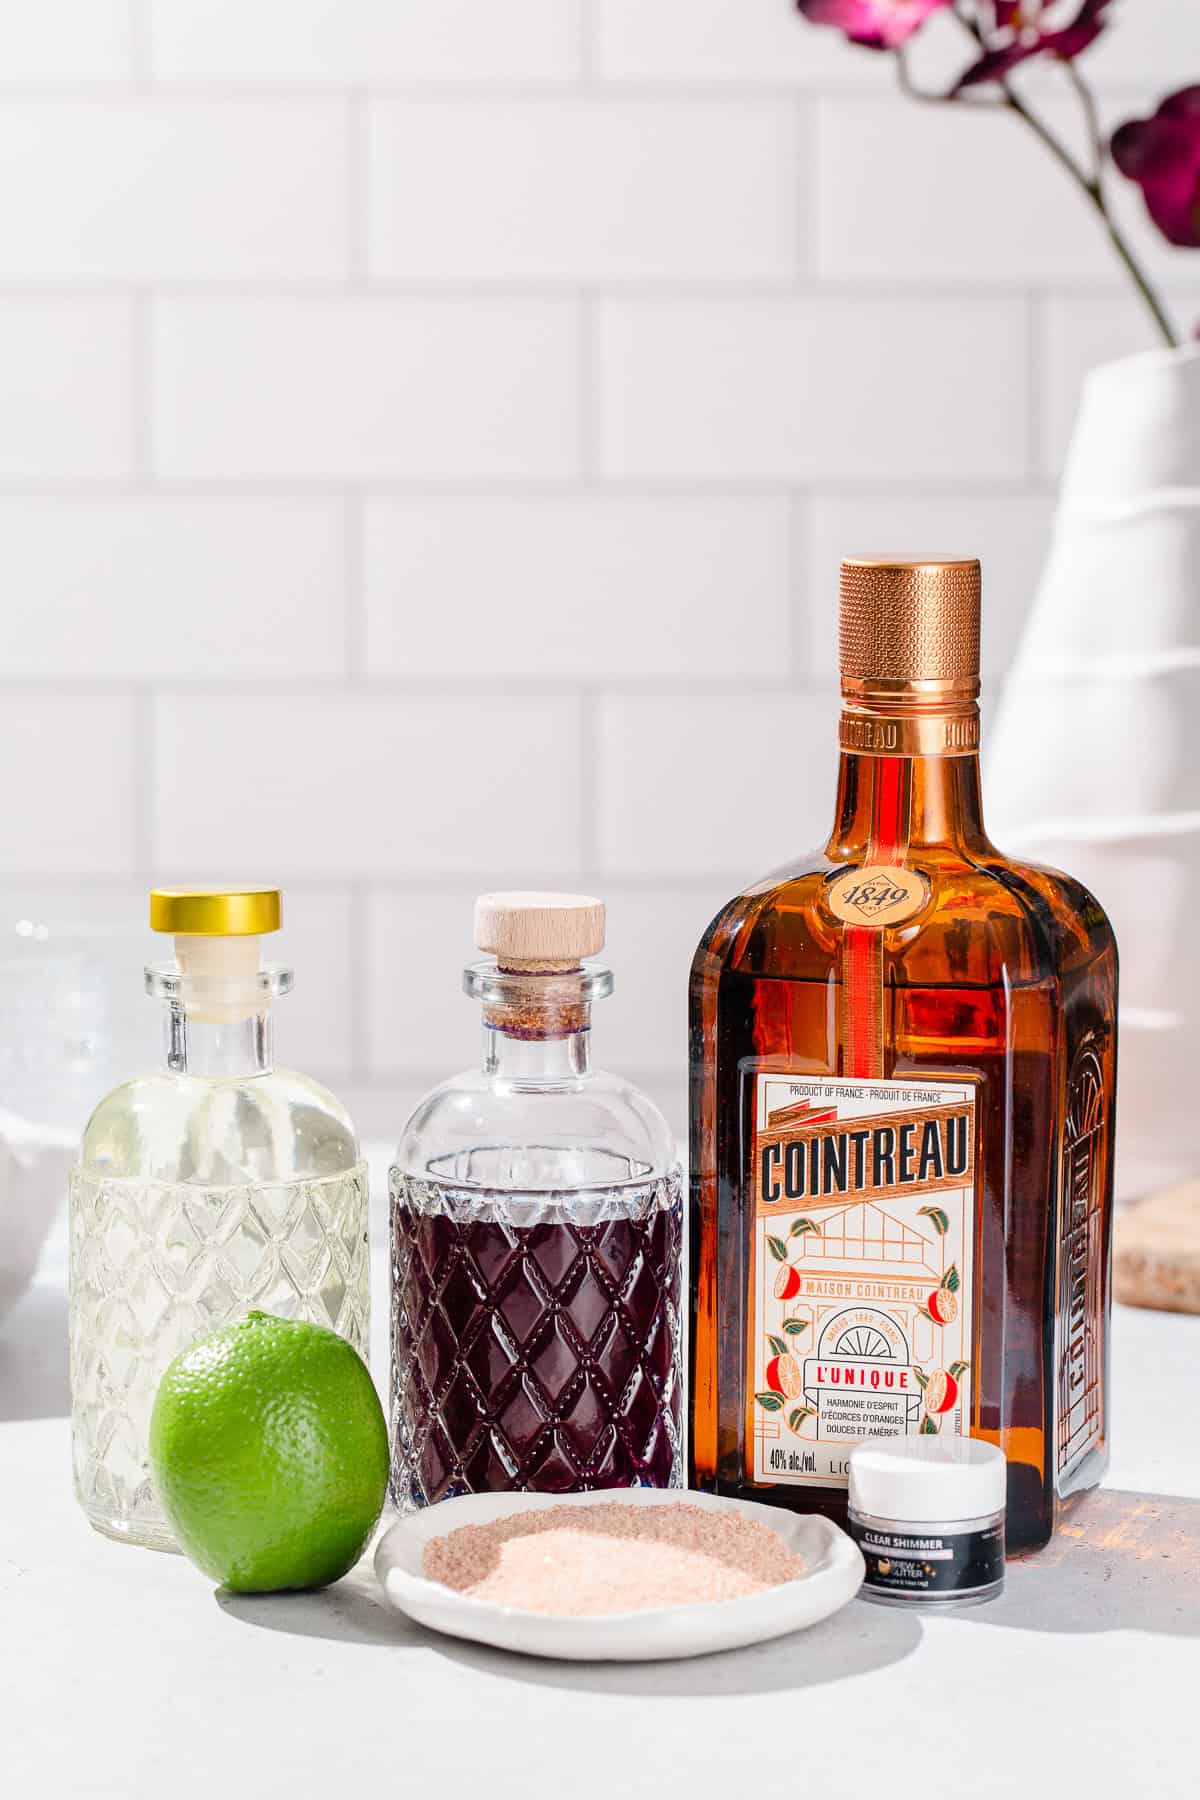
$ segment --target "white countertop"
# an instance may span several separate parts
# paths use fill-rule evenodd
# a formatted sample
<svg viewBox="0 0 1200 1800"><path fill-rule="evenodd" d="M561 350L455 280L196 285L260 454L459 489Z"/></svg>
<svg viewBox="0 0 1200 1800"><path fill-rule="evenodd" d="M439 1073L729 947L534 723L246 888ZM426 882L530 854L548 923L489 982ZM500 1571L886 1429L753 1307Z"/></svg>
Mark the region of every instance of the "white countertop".
<svg viewBox="0 0 1200 1800"><path fill-rule="evenodd" d="M249 1598L221 1594L182 1559L113 1545L88 1529L70 1494L61 1262L52 1252L40 1281L0 1329L0 1485L5 1532L0 1561L0 1760L5 1794L130 1800L343 1795L353 1786L419 1800L427 1793L491 1800L567 1792L570 1800L611 1800L676 1792L687 1782L706 1795L912 1796L1080 1793L1193 1794L1200 1741L1200 1577L1182 1581L1158 1560L1116 1579L1102 1552L1072 1568L1039 1571L1037 1559L1011 1566L1007 1594L983 1608L938 1618L855 1602L822 1627L758 1648L675 1664L571 1665L524 1659L439 1638L383 1611L368 1561L335 1587L313 1595ZM1200 1358L1200 1319L1118 1309L1114 1323L1114 1487L1200 1498L1200 1443L1194 1394ZM376 1303L376 1375L384 1368L382 1291Z"/></svg>

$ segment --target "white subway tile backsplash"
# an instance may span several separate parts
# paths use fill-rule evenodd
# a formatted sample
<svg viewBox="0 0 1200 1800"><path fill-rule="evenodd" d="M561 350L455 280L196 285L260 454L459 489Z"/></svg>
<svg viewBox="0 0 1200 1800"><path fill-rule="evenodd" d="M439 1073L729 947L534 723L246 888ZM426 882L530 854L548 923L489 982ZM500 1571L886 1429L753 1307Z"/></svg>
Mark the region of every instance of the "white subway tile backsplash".
<svg viewBox="0 0 1200 1800"><path fill-rule="evenodd" d="M596 1007L593 1016L593 1052L598 1065L631 1075L656 1074L682 1079L686 1076L688 984L691 961L704 930L737 890L734 881L717 879L682 888L668 883L650 889L605 885L608 939L603 958L615 971L613 996Z"/></svg>
<svg viewBox="0 0 1200 1800"><path fill-rule="evenodd" d="M137 497L0 499L0 536L7 562L23 575L0 612L0 668L8 678L107 678L137 680L231 679L237 681L344 675L347 649L345 533L342 506L335 500Z"/></svg>
<svg viewBox="0 0 1200 1800"><path fill-rule="evenodd" d="M0 183L0 279L200 280L329 278L344 274L347 266L347 128L344 108L326 101L169 100L136 98L119 101L98 99L8 100L0 111L0 165L21 170L20 179Z"/></svg>
<svg viewBox="0 0 1200 1800"><path fill-rule="evenodd" d="M166 78L363 84L425 82L566 81L577 72L580 0L456 0L149 0L156 74Z"/></svg>
<svg viewBox="0 0 1200 1800"><path fill-rule="evenodd" d="M274 1003L276 1059L282 1067L296 1068L329 1082L345 1104L341 1085L355 1065L354 1016L357 998L353 972L363 949L353 939L358 927L351 894L344 888L284 887L282 931L263 941L264 958L290 965L294 971L294 990ZM185 868L180 880L192 878Z"/></svg>
<svg viewBox="0 0 1200 1800"><path fill-rule="evenodd" d="M918 106L896 94L825 97L815 105L818 184L815 263L821 275L838 280L903 282L927 286L942 281L1015 289L1041 283L1102 283L1117 289L1128 280L1105 229L1086 197L1026 123L1004 111L981 108L971 116L960 106ZM1138 187L1109 170L1107 200L1140 263L1161 280L1187 283L1193 252L1169 246L1149 221ZM1040 119L1086 172L1093 161L1081 109L1043 70L1027 96ZM1154 105L1103 92L1098 97L1099 128L1106 134L1125 118L1150 113Z"/></svg>
<svg viewBox="0 0 1200 1800"><path fill-rule="evenodd" d="M370 501L366 515L367 671L373 675L435 678L527 676L591 681L662 676L776 675L789 664L791 627L788 506L781 498L591 496L564 498L468 498ZM754 622L751 629L730 629L733 609Z"/></svg>
<svg viewBox="0 0 1200 1800"><path fill-rule="evenodd" d="M38 83L105 82L127 80L132 71L131 0L39 0L31 6L27 0L0 0L0 84Z"/></svg>
<svg viewBox="0 0 1200 1800"><path fill-rule="evenodd" d="M579 468L578 317L568 300L323 298L164 299L155 310L155 439L161 472L169 476L291 478L325 480L568 477Z"/></svg>
<svg viewBox="0 0 1200 1800"><path fill-rule="evenodd" d="M126 697L9 692L0 705L0 765L6 772L4 788L4 831L0 835L0 873L72 874L84 878L132 873L134 862L135 804L134 722L132 701Z"/></svg>
<svg viewBox="0 0 1200 1800"><path fill-rule="evenodd" d="M1112 277L1112 252L1089 206L1023 122L1003 111L968 115L962 107L922 107L893 96L879 99L855 96L821 100L817 106L819 185L817 240L819 272L834 278L933 283L944 280L1019 286L1038 280ZM1051 123L1066 126L1056 110Z"/></svg>
<svg viewBox="0 0 1200 1800"><path fill-rule="evenodd" d="M581 810L579 708L570 698L514 699L488 695L427 698L317 693L310 695L201 696L166 692L156 701L154 843L155 866L190 866L196 877L224 875L235 866L241 879L346 878L349 874L417 877L517 862L534 877L549 869L578 866Z"/></svg>
<svg viewBox="0 0 1200 1800"><path fill-rule="evenodd" d="M296 973L294 990L275 1002L275 1056L285 1069L301 1069L330 1083L343 1103L342 1083L354 1066L354 1011L357 1007L354 974L363 950L353 939L358 928L352 897L343 887L283 887L281 932L264 943L263 956L290 965Z"/></svg>
<svg viewBox="0 0 1200 1800"><path fill-rule="evenodd" d="M601 867L611 877L725 874L740 880L753 880L827 836L837 765L836 699L833 693L743 693L688 697L647 695L605 698L600 715L599 816Z"/></svg>
<svg viewBox="0 0 1200 1800"><path fill-rule="evenodd" d="M297 963L297 994L279 1006L280 1056L332 1080L407 1093L475 1056L479 1020L457 989L479 887L598 884L608 900L617 992L596 1017L597 1059L658 1084L681 1115L687 966L701 929L732 890L824 837L836 762L836 560L856 548L980 553L985 567L985 672L993 689L1009 666L1044 557L1058 472L1085 370L1155 340L1103 237L1047 157L1013 119L918 105L896 94L894 62L807 21L785 0L0 0L0 365L1 757L10 774L0 866L5 895L72 894L63 916L143 920L143 877L288 883L280 955ZM1200 73L1200 5L1129 0L1080 66L1098 84L1103 131ZM1114 177L1110 197L1186 331L1200 314L1200 258L1158 242L1137 189ZM914 80L943 89L971 51L947 10L913 40ZM1080 122L1060 69L1023 74L1021 87L1078 146Z"/></svg>
<svg viewBox="0 0 1200 1800"><path fill-rule="evenodd" d="M621 282L628 279L785 280L797 271L801 230L799 194L800 142L795 104L783 100L529 99L375 103L371 116L371 268L387 278ZM436 180L413 180L413 170L436 170Z"/></svg>
<svg viewBox="0 0 1200 1800"><path fill-rule="evenodd" d="M131 305L120 298L0 298L0 479L26 483L72 479L114 479L129 475L133 459L133 341Z"/></svg>
<svg viewBox="0 0 1200 1800"><path fill-rule="evenodd" d="M412 893L379 888L368 897L365 953L370 970L365 1015L367 1067L374 1076L422 1076L428 1085L476 1062L479 1054L482 1028L479 1006L462 993L462 968L482 957L471 937L475 894L511 884L495 883L482 874L478 884L458 883ZM398 1133L404 1118L397 1118L393 1129Z"/></svg>
<svg viewBox="0 0 1200 1800"><path fill-rule="evenodd" d="M1049 495L964 495L931 493L905 496L866 494L818 497L812 501L806 584L800 616L806 628L802 656L804 669L830 685L836 681L838 569L842 556L882 554L978 556L983 570L983 672L986 681L1000 679L1009 666L1033 598L1049 544L1054 502Z"/></svg>
<svg viewBox="0 0 1200 1800"><path fill-rule="evenodd" d="M1026 474L1027 351L1024 306L1019 300L904 297L609 301L600 328L604 472L609 476L820 481L840 478L921 480L1011 478Z"/></svg>

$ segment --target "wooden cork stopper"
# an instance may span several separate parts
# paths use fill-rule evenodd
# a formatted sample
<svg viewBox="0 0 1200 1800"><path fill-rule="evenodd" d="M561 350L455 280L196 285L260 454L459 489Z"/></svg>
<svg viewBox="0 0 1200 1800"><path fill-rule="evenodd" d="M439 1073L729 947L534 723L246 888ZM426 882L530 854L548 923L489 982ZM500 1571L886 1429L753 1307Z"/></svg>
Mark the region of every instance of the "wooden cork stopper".
<svg viewBox="0 0 1200 1800"><path fill-rule="evenodd" d="M555 971L577 968L583 958L597 954L605 943L605 907L603 901L584 895L520 891L481 895L475 905L474 940L479 949L494 954L502 969Z"/></svg>

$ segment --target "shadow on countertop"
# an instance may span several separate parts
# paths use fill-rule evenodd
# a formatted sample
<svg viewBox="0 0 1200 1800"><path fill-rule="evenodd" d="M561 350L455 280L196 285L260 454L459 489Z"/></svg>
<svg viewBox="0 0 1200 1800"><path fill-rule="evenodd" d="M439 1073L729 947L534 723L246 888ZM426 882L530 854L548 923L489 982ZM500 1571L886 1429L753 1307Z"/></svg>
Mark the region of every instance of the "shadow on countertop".
<svg viewBox="0 0 1200 1800"><path fill-rule="evenodd" d="M996 1602L955 1615L968 1622L1072 1636L1119 1630L1138 1630L1166 1637L1200 1637L1200 1499L1102 1489L1089 1493L1060 1526L1052 1542L1040 1552L1009 1564L1006 1591Z"/></svg>
<svg viewBox="0 0 1200 1800"><path fill-rule="evenodd" d="M915 1650L923 1631L915 1614L853 1603L818 1626L755 1646L684 1660L635 1663L573 1662L526 1656L441 1636L397 1615L385 1606L368 1560L332 1587L315 1593L268 1596L235 1595L221 1589L214 1597L224 1613L242 1623L266 1629L366 1645L389 1644L397 1649L424 1650L478 1673L539 1686L635 1696L698 1697L723 1694L799 1691L898 1662Z"/></svg>
<svg viewBox="0 0 1200 1800"><path fill-rule="evenodd" d="M633 1696L695 1697L760 1692L798 1692L898 1663L919 1647L930 1611L889 1609L857 1600L815 1628L748 1648L685 1660L641 1663L577 1663L518 1655L437 1635L386 1608L368 1556L341 1582L316 1593L255 1596L217 1592L216 1601L228 1618L253 1627L350 1643L426 1651L481 1674L541 1687ZM1010 1564L1007 1590L997 1601L952 1613L954 1620L986 1628L1027 1630L1066 1637L1129 1629L1167 1637L1200 1637L1200 1501L1106 1490L1089 1496L1040 1555Z"/></svg>

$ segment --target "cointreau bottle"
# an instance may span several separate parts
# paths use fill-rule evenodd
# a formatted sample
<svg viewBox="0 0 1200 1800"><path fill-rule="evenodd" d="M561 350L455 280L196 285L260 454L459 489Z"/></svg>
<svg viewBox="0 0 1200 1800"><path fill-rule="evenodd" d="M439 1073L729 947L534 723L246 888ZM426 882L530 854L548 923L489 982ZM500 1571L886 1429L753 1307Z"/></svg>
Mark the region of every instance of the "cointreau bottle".
<svg viewBox="0 0 1200 1800"><path fill-rule="evenodd" d="M699 1488L844 1517L847 1453L865 1437L959 1432L998 1443L1009 1459L1008 1539L1011 1550L1044 1545L1065 1502L1101 1479L1109 1454L1108 1366L1117 964L1114 935L1098 903L1070 877L1007 860L984 833L978 764L979 565L973 561L850 560L842 565L840 773L834 827L825 847L737 896L719 913L697 949L691 976L692 1479Z"/></svg>

